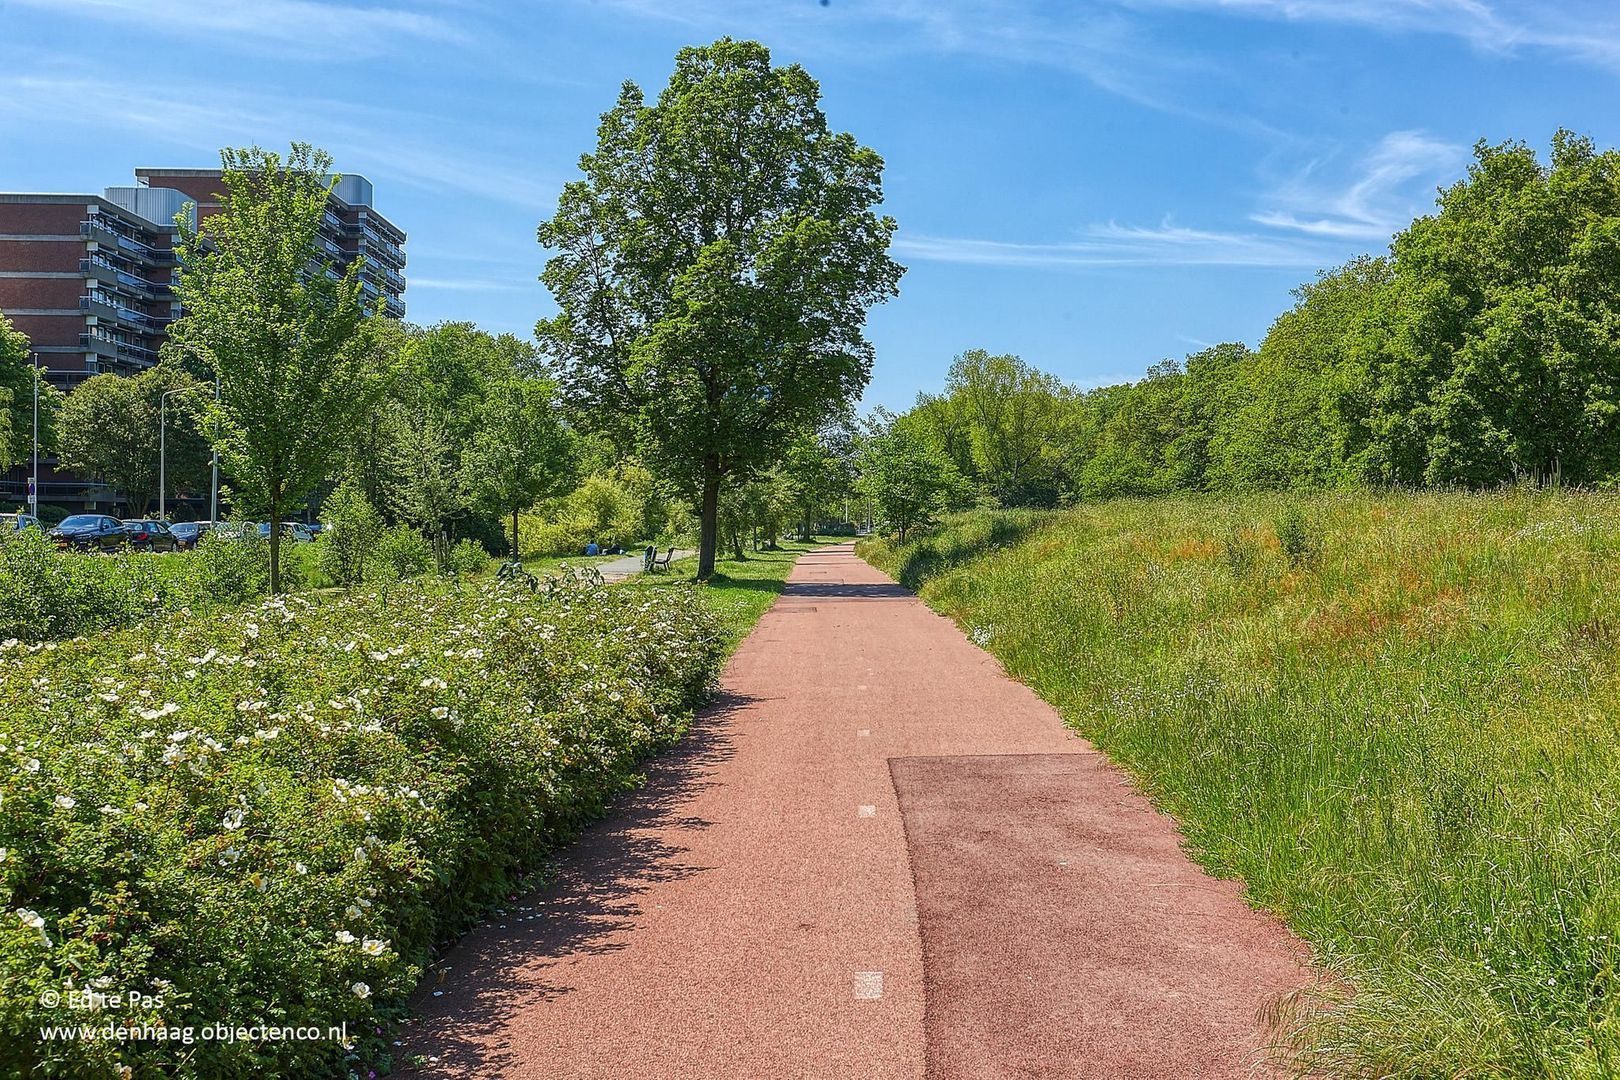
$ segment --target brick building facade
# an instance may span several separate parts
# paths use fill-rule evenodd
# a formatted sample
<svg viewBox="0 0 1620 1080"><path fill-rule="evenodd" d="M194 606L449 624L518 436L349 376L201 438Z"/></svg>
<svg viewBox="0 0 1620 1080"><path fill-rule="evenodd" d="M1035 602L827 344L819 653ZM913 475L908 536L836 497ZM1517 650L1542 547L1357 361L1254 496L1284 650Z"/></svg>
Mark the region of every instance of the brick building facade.
<svg viewBox="0 0 1620 1080"><path fill-rule="evenodd" d="M97 373L134 374L157 363L168 323L179 313L175 292L177 215L186 214L193 225L221 209L221 171L143 168L135 170L136 186L108 188L102 195L0 193L0 310L26 335L49 381L65 391ZM335 274L358 260L362 290L391 317L404 318L405 234L374 209L372 184L362 176L343 176L329 199L320 235ZM79 510L116 508L117 495L84 478L58 472L42 459L40 503ZM23 503L31 467L24 464L0 477L0 502Z"/></svg>

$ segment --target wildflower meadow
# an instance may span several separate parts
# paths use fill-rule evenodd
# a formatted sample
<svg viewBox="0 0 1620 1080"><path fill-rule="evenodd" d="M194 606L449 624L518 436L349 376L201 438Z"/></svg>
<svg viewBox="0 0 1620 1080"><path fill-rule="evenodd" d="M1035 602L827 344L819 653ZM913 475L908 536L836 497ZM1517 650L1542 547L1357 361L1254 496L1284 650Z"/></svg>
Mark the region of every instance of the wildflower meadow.
<svg viewBox="0 0 1620 1080"><path fill-rule="evenodd" d="M1181 823L1189 850L1210 872L1242 879L1251 902L1277 913L1311 945L1323 981L1280 1007L1272 1032L1287 1069L1309 1076L1613 1076L1620 1065L1620 708L1620 504L1612 494L1513 490L1491 494L1367 492L1113 500L1057 513L989 511L964 514L906 545L874 538L861 551L920 592L1050 702Z"/></svg>

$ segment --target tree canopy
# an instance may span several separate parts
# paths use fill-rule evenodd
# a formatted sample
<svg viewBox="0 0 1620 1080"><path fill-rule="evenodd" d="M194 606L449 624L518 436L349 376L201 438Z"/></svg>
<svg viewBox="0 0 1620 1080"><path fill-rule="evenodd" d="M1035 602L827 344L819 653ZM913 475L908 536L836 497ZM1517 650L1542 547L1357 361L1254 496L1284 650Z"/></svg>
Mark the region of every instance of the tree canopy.
<svg viewBox="0 0 1620 1080"><path fill-rule="evenodd" d="M35 379L39 378L41 443L49 449L54 439L54 419L62 397L34 368L30 354L28 337L14 327L4 313L0 311L0 470L27 459L32 450Z"/></svg>
<svg viewBox="0 0 1620 1080"><path fill-rule="evenodd" d="M1519 480L1610 486L1620 482L1620 151L1599 152L1587 138L1559 132L1547 164L1523 143L1479 144L1467 176L1442 192L1434 213L1420 218L1395 237L1388 255L1358 257L1302 286L1255 350L1233 342L1153 365L1141 381L1081 393L1013 358L975 350L957 357L942 395L925 396L895 426L911 428L970 479L979 495L1007 505L1195 490L1247 490L1370 483L1483 487Z"/></svg>
<svg viewBox="0 0 1620 1080"><path fill-rule="evenodd" d="M699 575L713 572L721 482L744 477L775 462L790 443L860 392L869 376L873 353L862 332L867 308L895 294L902 269L887 255L895 221L880 214L882 160L848 134L829 130L816 83L800 66L772 67L768 50L759 43L726 40L680 51L669 84L651 106L635 83L625 83L616 106L601 119L596 150L580 159L584 177L565 186L555 215L539 227L539 241L554 252L541 276L558 302L559 313L536 327L541 343L559 363L563 387L579 417L649 446L649 463L700 504Z"/></svg>
<svg viewBox="0 0 1620 1080"><path fill-rule="evenodd" d="M170 362L132 376L104 373L84 381L64 398L59 417L58 442L61 464L105 482L123 497L131 515L144 515L158 494L160 472L165 473L169 492L195 488L206 481L211 453L199 421L212 390ZM166 446L166 468L159 459ZM169 394L166 411L163 406L164 394Z"/></svg>
<svg viewBox="0 0 1620 1080"><path fill-rule="evenodd" d="M280 521L332 475L346 442L374 398L376 365L368 362L366 314L356 263L334 268L321 241L320 228L335 181L329 154L295 142L286 160L260 148L222 151L222 208L193 229L181 222L179 291L184 314L169 327L171 351L219 378L220 451L241 495L263 509L270 522L271 589L280 591Z"/></svg>

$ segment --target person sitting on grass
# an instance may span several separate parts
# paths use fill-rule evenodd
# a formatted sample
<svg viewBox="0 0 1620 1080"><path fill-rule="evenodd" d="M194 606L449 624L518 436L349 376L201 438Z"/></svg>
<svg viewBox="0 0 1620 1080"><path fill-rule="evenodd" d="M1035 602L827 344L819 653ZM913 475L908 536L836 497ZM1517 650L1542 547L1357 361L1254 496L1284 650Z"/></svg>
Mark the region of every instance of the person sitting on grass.
<svg viewBox="0 0 1620 1080"><path fill-rule="evenodd" d="M586 545L584 552L584 556L595 556L601 554L601 548L597 542L593 540Z"/></svg>

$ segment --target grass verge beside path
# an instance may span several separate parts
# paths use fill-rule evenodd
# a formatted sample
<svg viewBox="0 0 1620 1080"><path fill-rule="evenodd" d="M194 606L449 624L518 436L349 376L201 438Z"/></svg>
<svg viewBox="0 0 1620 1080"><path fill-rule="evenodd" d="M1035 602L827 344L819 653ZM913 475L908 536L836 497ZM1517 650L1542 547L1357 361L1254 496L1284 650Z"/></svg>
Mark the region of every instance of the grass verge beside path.
<svg viewBox="0 0 1620 1080"><path fill-rule="evenodd" d="M908 545L865 541L860 551L897 577L939 551L955 552L919 581L921 594L1054 705L1181 822L1191 854L1214 874L1242 878L1252 902L1276 912L1312 945L1333 989L1284 1013L1281 1033L1301 1074L1359 1077L1620 1077L1620 500L1611 495L1516 492L1489 495L1348 493L1309 497L1173 498L1093 503L1060 515L1009 546L995 547L996 514L966 514Z"/></svg>
<svg viewBox="0 0 1620 1080"><path fill-rule="evenodd" d="M749 552L744 560L717 558L715 576L699 592L705 603L723 623L728 654L738 646L785 587L786 579L800 555L817 547L839 542L839 538L817 538L810 541L783 540L779 551ZM697 562L694 557L675 561L668 573L641 574L624 582L622 587L641 589L661 590L693 583Z"/></svg>

